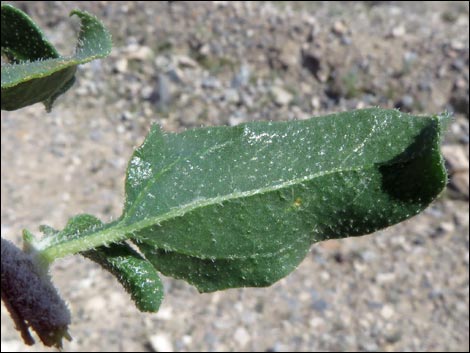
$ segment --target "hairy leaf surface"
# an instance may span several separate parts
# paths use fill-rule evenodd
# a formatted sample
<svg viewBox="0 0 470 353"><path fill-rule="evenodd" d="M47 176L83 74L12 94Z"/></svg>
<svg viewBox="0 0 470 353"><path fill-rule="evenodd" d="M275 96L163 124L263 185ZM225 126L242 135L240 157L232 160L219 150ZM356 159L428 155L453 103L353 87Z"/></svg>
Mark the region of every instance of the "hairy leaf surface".
<svg viewBox="0 0 470 353"><path fill-rule="evenodd" d="M115 243L105 246L100 246L96 248L82 252L81 254L102 266L103 268L112 273L131 296L140 311L151 312L157 312L163 299L163 286L157 272L150 262L145 259L134 250L127 244L123 243ZM83 214L71 218L63 230L59 231L47 226L41 226L40 230L45 234L44 242L53 241L69 242L74 239L80 238L82 234L86 234L90 232L95 232L99 229L106 227L99 219L91 215ZM29 233L25 231L25 236L28 237L27 242L35 242Z"/></svg>
<svg viewBox="0 0 470 353"><path fill-rule="evenodd" d="M89 249L102 244L132 238L146 258L163 274L187 280L203 292L243 286L267 286L285 276L298 266L313 243L327 239L363 235L405 220L422 211L445 188L447 176L439 149L441 134L447 116L416 117L396 111L373 108L290 122L254 122L232 127L214 127L190 130L178 134L162 132L158 126L153 126L144 143L136 150L129 163L126 182L126 200L122 216L114 222L97 229L64 239L57 238L47 245L44 253L52 258L81 249L85 243Z"/></svg>
<svg viewBox="0 0 470 353"><path fill-rule="evenodd" d="M111 49L111 36L98 19L92 15L78 10L71 11L71 15L77 15L82 22L75 54L69 57L60 56L56 49L45 37L43 33L30 17L20 10L8 4L1 4L1 47L2 53L11 63L1 65L1 91L2 97L1 110L15 110L39 102L43 102L49 111L54 100L71 86L75 80L74 76L78 65L107 56Z"/></svg>
<svg viewBox="0 0 470 353"><path fill-rule="evenodd" d="M231 128L223 127L192 130L179 134L164 134L155 126L145 142L135 153L129 165L126 187L127 198L122 223L140 225L132 236L147 258L164 274L187 280L201 291L211 291L231 287L269 285L291 272L301 261L312 243L327 239L367 234L409 218L421 211L440 193L446 183L446 174L439 151L441 121L439 117L415 117L393 110L369 109L310 119L306 121L273 123L255 122Z"/></svg>

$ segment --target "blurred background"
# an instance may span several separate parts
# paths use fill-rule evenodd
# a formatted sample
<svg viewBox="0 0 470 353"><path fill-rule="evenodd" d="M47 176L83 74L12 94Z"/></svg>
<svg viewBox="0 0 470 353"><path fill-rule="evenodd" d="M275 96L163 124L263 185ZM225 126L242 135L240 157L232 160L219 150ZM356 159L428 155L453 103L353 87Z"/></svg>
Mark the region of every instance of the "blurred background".
<svg viewBox="0 0 470 353"><path fill-rule="evenodd" d="M374 235L316 244L296 271L270 288L230 290L202 295L183 281L164 278L166 297L158 314L140 314L116 280L93 263L76 255L53 264L53 278L72 310L71 333L75 340L65 344L65 351L351 351L469 351L469 151L469 2L397 2L393 1L313 2L289 1L269 2L112 2L28 2L11 2L29 14L64 55L73 52L79 21L67 16L74 7L89 11L102 20L113 35L114 47L110 57L79 67L76 85L57 101L50 115L39 104L14 112L1 112L1 235L19 245L23 227L35 232L41 223L62 229L69 217L81 213L92 213L106 222L121 215L126 164L134 148L142 142L152 122L170 131L209 125L235 125L246 121L303 119L322 114L372 106L393 108L418 114L434 114L449 110L455 116L442 147L451 179L446 192L421 215ZM38 344L32 348L23 345L2 303L1 320L1 351L49 351Z"/></svg>

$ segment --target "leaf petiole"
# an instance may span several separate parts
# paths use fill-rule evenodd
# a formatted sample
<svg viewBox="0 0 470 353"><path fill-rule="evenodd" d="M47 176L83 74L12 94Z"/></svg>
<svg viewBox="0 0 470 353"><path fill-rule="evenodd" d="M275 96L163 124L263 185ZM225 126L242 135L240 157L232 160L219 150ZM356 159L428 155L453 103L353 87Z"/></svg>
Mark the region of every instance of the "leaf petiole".
<svg viewBox="0 0 470 353"><path fill-rule="evenodd" d="M129 228L118 224L108 228L89 233L85 236L80 236L80 234L72 235L75 238L65 242L54 243L54 238L47 237L38 241L30 242L39 254L40 257L49 263L53 262L57 259L64 257L68 255L72 255L90 250L104 245L121 242L128 238ZM25 230L24 234L29 231Z"/></svg>

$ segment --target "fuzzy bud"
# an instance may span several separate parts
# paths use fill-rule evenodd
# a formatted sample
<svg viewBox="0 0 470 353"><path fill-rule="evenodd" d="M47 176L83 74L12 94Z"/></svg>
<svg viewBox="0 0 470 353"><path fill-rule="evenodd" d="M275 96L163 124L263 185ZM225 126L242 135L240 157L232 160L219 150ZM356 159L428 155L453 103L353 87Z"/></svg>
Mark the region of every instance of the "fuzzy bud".
<svg viewBox="0 0 470 353"><path fill-rule="evenodd" d="M46 269L40 265L34 253L25 253L10 242L1 238L1 297L16 325L16 329L20 332L25 343L32 346L34 341L29 331L29 327L35 331L43 343L48 346L62 347L62 338L71 339L67 331L68 326L71 320L69 310L53 285Z"/></svg>

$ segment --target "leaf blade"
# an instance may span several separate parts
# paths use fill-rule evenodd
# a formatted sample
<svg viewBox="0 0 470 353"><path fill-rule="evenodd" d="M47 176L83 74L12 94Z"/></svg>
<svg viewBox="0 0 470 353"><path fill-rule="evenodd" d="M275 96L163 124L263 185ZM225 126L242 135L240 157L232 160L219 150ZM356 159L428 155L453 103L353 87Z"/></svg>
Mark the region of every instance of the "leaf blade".
<svg viewBox="0 0 470 353"><path fill-rule="evenodd" d="M408 218L424 209L439 193L445 185L446 175L438 149L441 129L439 118L417 118L395 111L370 109L349 114L340 114L306 122L272 124L266 123L248 124L228 138L227 128L209 128L204 131L194 130L176 135L163 135L156 129L152 130L142 148L137 150L130 164L126 187L128 197L122 220L126 224L138 223L140 227L133 235L135 241L147 258L164 274L184 279L195 285L201 292L247 285L267 285L284 276L298 265L311 243L330 238L367 234ZM313 175L308 169L308 159L296 157L302 151L291 147L291 152L287 158L281 154L295 141L304 141L302 149L313 149L313 140L321 163ZM234 167L223 161L218 165L212 158L211 165L200 162L201 155L207 155L208 151L225 153L225 160L247 153L241 163L244 169L233 173ZM292 254L292 261L281 260L280 255L296 241L304 245ZM408 180L411 175L417 181L427 181L425 189L414 181L410 187L400 190L398 181ZM262 278L263 267L279 268L268 281ZM357 134L349 141L343 142L337 135L351 130ZM206 142L213 131L220 131L222 137L213 139L209 148ZM177 214L171 202L174 198L183 205L183 211ZM264 261L245 269L250 258L253 262L255 254ZM284 135L274 147L273 139L289 129L290 138ZM259 165L260 151L269 156L267 163ZM217 185L230 189L222 198ZM325 135L341 143L325 144ZM259 175L265 171L260 180L250 181L250 175ZM211 190L201 190L197 183L210 185ZM218 171L218 180L211 179L213 169ZM159 212L163 214L175 213L172 217L158 217ZM202 273L212 273L210 280L203 278ZM305 132L310 124L316 131ZM391 194L403 191L407 196ZM194 273L190 271L196 264L198 268ZM188 267L180 266L184 261L188 262ZM147 216L149 226L143 225ZM246 272L257 274L250 278Z"/></svg>
<svg viewBox="0 0 470 353"><path fill-rule="evenodd" d="M86 12L75 10L70 15L77 15L81 21L81 28L75 55L68 57L60 56L52 44L48 42L41 30L24 12L9 5L2 4L2 52L12 59L14 63L2 65L1 85L2 93L2 110L15 110L39 102L43 102L49 112L54 100L61 94L68 90L74 82L74 76L78 65L109 55L112 43L110 34L96 17Z"/></svg>
<svg viewBox="0 0 470 353"><path fill-rule="evenodd" d="M438 145L448 116L416 117L396 111L373 108L300 121L281 123L250 123L233 128L221 127L190 130L179 134L167 134L154 127L130 160L126 180L126 201L122 216L114 222L90 231L44 242L39 248L46 257L54 258L131 238L147 259L162 273L186 280L203 292L241 286L266 286L288 274L300 263L312 243L326 239L367 234L409 218L421 211L436 198L446 185L447 175Z"/></svg>
<svg viewBox="0 0 470 353"><path fill-rule="evenodd" d="M101 247L83 252L82 255L97 263L105 269L114 275L130 295L136 306L141 312L157 312L163 299L164 294L163 285L159 276L153 265L141 256L127 244L113 244L109 247Z"/></svg>
<svg viewBox="0 0 470 353"><path fill-rule="evenodd" d="M134 250L127 244L122 243L114 243L108 246L101 246L81 252L81 255L93 261L115 276L116 278L130 295L135 304L140 311L147 312L157 312L163 299L164 293L163 286L159 276L153 265ZM109 226L104 224L94 216L86 214L82 214L71 218L63 230L59 231L44 225L39 228L46 235L42 242L51 243L65 243L85 237L89 233L94 233ZM28 241L34 244L34 239Z"/></svg>
<svg viewBox="0 0 470 353"><path fill-rule="evenodd" d="M14 62L29 61L48 58L56 58L60 56L56 49L47 39L42 31L27 14L11 5L7 4L1 4L1 43L2 51L6 51L7 56Z"/></svg>

